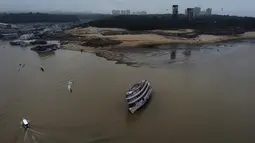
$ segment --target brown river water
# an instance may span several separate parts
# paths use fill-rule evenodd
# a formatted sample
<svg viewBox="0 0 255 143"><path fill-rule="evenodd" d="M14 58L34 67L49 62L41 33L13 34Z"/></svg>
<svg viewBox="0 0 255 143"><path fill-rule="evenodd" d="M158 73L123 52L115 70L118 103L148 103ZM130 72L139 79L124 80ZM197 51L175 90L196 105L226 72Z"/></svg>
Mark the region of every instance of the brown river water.
<svg viewBox="0 0 255 143"><path fill-rule="evenodd" d="M40 55L26 48L10 46L7 42L0 42L0 143L104 143L182 143L253 143L255 139L255 63L255 43L251 41L244 41L217 46L215 45L194 46L190 56L183 56L182 51L187 45L181 45L177 51L176 60L170 60L169 46L160 46L156 49L148 48L125 51L126 55L142 63L142 67L131 67L103 59L92 54L63 50L59 50L50 55ZM142 79L150 80L154 91L151 100L143 109L132 115L128 113L125 98L125 92L131 85ZM31 129L26 133L20 126L20 121L24 116L31 121ZM68 92L67 83L70 78L74 81L72 94ZM25 67L18 71L18 63L26 63ZM45 72L40 71L40 65L44 66Z"/></svg>

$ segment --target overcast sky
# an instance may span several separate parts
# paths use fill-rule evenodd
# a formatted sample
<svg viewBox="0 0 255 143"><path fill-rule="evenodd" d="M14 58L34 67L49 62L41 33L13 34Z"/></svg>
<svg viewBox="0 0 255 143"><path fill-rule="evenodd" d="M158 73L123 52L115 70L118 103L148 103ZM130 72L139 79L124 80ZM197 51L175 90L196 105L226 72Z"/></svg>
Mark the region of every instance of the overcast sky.
<svg viewBox="0 0 255 143"><path fill-rule="evenodd" d="M213 13L220 14L224 14L248 16L255 16L255 10L254 8L255 4L255 0L0 0L0 11L30 11L34 12L38 11L41 12L58 11L81 12L87 11L91 11L95 13L110 13L112 9L129 9L132 11L138 11L143 10L149 13L166 13L168 8L170 13L172 4L178 4L180 13L184 13L184 9L188 7L193 7L197 6L203 9L210 7L213 9ZM223 11L220 10L223 8Z"/></svg>

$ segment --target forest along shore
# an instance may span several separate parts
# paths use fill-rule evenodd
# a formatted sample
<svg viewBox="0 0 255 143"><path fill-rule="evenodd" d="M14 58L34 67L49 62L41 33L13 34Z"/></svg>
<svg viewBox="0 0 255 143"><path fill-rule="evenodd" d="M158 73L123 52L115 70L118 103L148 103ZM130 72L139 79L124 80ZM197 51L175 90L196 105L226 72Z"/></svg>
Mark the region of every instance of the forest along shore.
<svg viewBox="0 0 255 143"><path fill-rule="evenodd" d="M68 40L69 42L63 46L65 48L63 49L81 51L94 53L98 56L103 57L109 60L117 61L117 63L134 64L137 62L131 60L122 53L116 52L122 49L132 48L144 46L151 46L169 44L200 44L213 43L234 40L255 38L255 32L246 32L242 34L234 35L217 35L199 34L194 30L190 29L170 30L157 30L135 31L131 31L123 29L117 28L108 28L88 27L84 28L78 27L65 31L65 33L59 37L62 40Z"/></svg>

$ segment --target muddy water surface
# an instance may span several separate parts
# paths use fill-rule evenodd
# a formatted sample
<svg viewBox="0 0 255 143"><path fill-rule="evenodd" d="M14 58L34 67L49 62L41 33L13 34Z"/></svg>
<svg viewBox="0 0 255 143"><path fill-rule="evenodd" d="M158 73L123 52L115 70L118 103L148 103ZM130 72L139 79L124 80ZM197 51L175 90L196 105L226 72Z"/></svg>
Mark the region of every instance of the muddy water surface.
<svg viewBox="0 0 255 143"><path fill-rule="evenodd" d="M123 65L118 65L92 54L61 50L49 55L40 55L26 48L9 46L7 42L1 42L0 55L0 143L23 143L25 134L24 130L20 128L20 119L25 117L31 120L31 129L44 134L37 133L31 130L27 134L25 143L84 143L88 142L121 143L147 142L178 143L188 142L207 143L218 143L235 142L250 143L255 141L254 133L255 129L255 91L255 63L255 44L251 41L237 42L220 47L213 45L208 45L202 48L195 46L190 55L185 56L182 50L177 50L176 58L171 60L169 47L160 47L155 50L149 49L141 51L145 52L128 51L125 55L140 61L144 66L136 68ZM148 105L142 110L133 115L128 114L124 98L124 94L131 84L142 79L149 79L154 89L153 97ZM68 92L67 84L70 79L74 81L72 94ZM26 63L25 67L18 71L18 63ZM40 71L40 65L45 66L45 72ZM181 45L184 49L189 47Z"/></svg>

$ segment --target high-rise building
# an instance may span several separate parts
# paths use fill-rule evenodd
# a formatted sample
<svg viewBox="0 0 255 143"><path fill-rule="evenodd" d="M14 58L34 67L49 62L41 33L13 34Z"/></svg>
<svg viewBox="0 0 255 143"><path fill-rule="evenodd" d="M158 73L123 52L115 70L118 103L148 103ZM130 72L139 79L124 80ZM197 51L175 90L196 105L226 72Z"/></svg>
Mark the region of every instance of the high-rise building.
<svg viewBox="0 0 255 143"><path fill-rule="evenodd" d="M130 15L130 10L126 10L126 15Z"/></svg>
<svg viewBox="0 0 255 143"><path fill-rule="evenodd" d="M194 14L193 8L187 8L186 11L188 19L191 20L193 19L193 12Z"/></svg>
<svg viewBox="0 0 255 143"><path fill-rule="evenodd" d="M193 16L196 17L200 15L201 9L200 7L196 7L194 8L193 9Z"/></svg>
<svg viewBox="0 0 255 143"><path fill-rule="evenodd" d="M200 12L201 17L202 16L206 15L206 10L205 12L204 10Z"/></svg>
<svg viewBox="0 0 255 143"><path fill-rule="evenodd" d="M120 15L120 10L112 10L112 15Z"/></svg>
<svg viewBox="0 0 255 143"><path fill-rule="evenodd" d="M143 15L147 15L147 12L145 11L141 11L140 14Z"/></svg>
<svg viewBox="0 0 255 143"><path fill-rule="evenodd" d="M173 5L172 8L172 16L174 17L178 17L178 5Z"/></svg>
<svg viewBox="0 0 255 143"><path fill-rule="evenodd" d="M126 10L121 10L121 13L120 11L121 15L125 15L126 14Z"/></svg>
<svg viewBox="0 0 255 143"><path fill-rule="evenodd" d="M122 15L130 15L130 10L121 10L120 13Z"/></svg>
<svg viewBox="0 0 255 143"><path fill-rule="evenodd" d="M206 11L206 15L211 15L212 13L212 8L207 8Z"/></svg>

